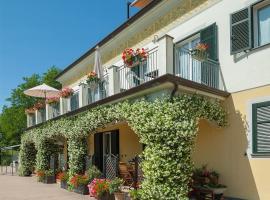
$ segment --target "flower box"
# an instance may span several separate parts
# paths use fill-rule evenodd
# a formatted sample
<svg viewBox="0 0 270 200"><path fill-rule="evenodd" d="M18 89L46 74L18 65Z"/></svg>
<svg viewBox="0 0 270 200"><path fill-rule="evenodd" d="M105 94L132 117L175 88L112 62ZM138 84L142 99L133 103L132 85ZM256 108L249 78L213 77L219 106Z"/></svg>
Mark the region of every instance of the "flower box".
<svg viewBox="0 0 270 200"><path fill-rule="evenodd" d="M51 184L56 183L56 180L54 175L52 176L44 176L43 183L47 184Z"/></svg>
<svg viewBox="0 0 270 200"><path fill-rule="evenodd" d="M78 187L74 188L73 192L74 191L76 193L84 195L88 195L89 193L88 187L85 185L79 185Z"/></svg>
<svg viewBox="0 0 270 200"><path fill-rule="evenodd" d="M68 189L68 185L66 181L61 181L60 183L60 187L63 189Z"/></svg>

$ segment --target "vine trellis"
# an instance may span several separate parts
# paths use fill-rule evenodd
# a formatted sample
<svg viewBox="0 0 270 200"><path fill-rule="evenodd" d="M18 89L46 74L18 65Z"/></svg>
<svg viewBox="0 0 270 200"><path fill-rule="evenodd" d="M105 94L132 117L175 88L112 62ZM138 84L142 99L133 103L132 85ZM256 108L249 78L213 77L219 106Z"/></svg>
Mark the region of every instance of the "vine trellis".
<svg viewBox="0 0 270 200"><path fill-rule="evenodd" d="M134 101L126 101L115 104L100 106L72 117L64 118L46 123L40 127L25 132L22 138L22 144L20 152L20 157L21 163L20 170L22 175L26 175L33 166L33 162L29 162L29 144L34 143L37 150L37 156L35 165L36 169L44 169L48 161L44 148L44 141L58 136L67 138L69 159L68 161L70 174L82 173L83 169L83 162L86 152L86 144L84 141L90 133L94 133L96 129L104 127L110 123L116 123L119 121L126 121L135 133L138 134L141 143L146 144L146 148L142 154L143 158L142 167L144 178L142 185L142 199L169 199L173 200L178 199L186 199L189 188L189 182L193 168L193 164L191 156L194 149L195 138L197 137L199 119L203 118L215 122L220 126L226 126L226 112L219 101L196 95L183 94L172 99L168 98L157 99L153 101L140 100Z"/></svg>

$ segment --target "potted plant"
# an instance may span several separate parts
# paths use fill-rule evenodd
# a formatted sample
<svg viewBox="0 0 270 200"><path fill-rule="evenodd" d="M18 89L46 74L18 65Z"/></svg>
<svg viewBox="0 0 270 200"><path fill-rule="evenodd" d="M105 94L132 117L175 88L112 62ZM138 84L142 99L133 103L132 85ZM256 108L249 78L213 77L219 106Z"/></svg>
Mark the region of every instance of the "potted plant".
<svg viewBox="0 0 270 200"><path fill-rule="evenodd" d="M55 175L53 171L54 170L45 170L44 173L45 174L44 178L43 183L49 184L56 183Z"/></svg>
<svg viewBox="0 0 270 200"><path fill-rule="evenodd" d="M113 200L113 196L109 194L109 181L105 179L94 179L88 186L90 191L90 195L95 197L96 199L101 200Z"/></svg>
<svg viewBox="0 0 270 200"><path fill-rule="evenodd" d="M94 90L94 88L95 90L101 80L97 75L97 73L93 71L88 74L87 75L87 81L86 79L87 84L91 87L90 88Z"/></svg>
<svg viewBox="0 0 270 200"><path fill-rule="evenodd" d="M38 101L40 102L35 103L33 109L35 110L39 110L45 108L45 103L42 101Z"/></svg>
<svg viewBox="0 0 270 200"><path fill-rule="evenodd" d="M139 63L143 61L147 58L148 54L143 47L142 49L138 48L136 51L131 48L128 48L124 50L122 54L122 59L124 63L127 67L131 68L138 65Z"/></svg>
<svg viewBox="0 0 270 200"><path fill-rule="evenodd" d="M44 170L37 170L36 173L38 183L39 182L43 182L45 177L45 173Z"/></svg>
<svg viewBox="0 0 270 200"><path fill-rule="evenodd" d="M68 178L68 173L66 172L60 172L59 174L58 172L57 179L61 180L60 181L60 185L62 189L67 189L68 187L67 183L69 176Z"/></svg>
<svg viewBox="0 0 270 200"><path fill-rule="evenodd" d="M58 97L50 97L46 99L46 104L53 105L57 104L60 100L60 98Z"/></svg>
<svg viewBox="0 0 270 200"><path fill-rule="evenodd" d="M74 92L73 89L66 87L67 88L63 88L60 92L60 94L59 92L60 97L65 98L67 98L73 95Z"/></svg>
<svg viewBox="0 0 270 200"><path fill-rule="evenodd" d="M207 51L209 47L208 44L203 43L199 43L194 47L196 48L192 49L190 53L191 53L192 58L196 59L197 60L202 62L207 60L208 56L208 55Z"/></svg>
<svg viewBox="0 0 270 200"><path fill-rule="evenodd" d="M129 197L130 195L131 200L139 200L140 198L140 194L139 196L140 192L139 194L140 190L132 189L134 190L130 190L129 193Z"/></svg>
<svg viewBox="0 0 270 200"><path fill-rule="evenodd" d="M115 200L124 200L125 198L125 193L121 191L121 187L123 186L124 182L123 180L119 178L117 178L113 179L113 180L109 182L109 192L110 194L114 194Z"/></svg>
<svg viewBox="0 0 270 200"><path fill-rule="evenodd" d="M88 170L87 169L86 173L89 179L89 182L91 182L96 178L101 178L102 176L102 174L98 168L94 165L90 166Z"/></svg>
<svg viewBox="0 0 270 200"><path fill-rule="evenodd" d="M90 194L89 193L87 186L89 182L88 176L86 175L81 175L77 174L73 176L72 176L69 182L69 183L72 187L74 192L78 193L79 194L86 195Z"/></svg>

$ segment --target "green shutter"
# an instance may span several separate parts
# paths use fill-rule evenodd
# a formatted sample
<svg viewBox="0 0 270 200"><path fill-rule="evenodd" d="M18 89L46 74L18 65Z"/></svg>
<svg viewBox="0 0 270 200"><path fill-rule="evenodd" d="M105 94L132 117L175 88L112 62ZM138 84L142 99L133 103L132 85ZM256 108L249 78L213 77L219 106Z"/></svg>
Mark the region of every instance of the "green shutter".
<svg viewBox="0 0 270 200"><path fill-rule="evenodd" d="M200 39L202 43L206 43L209 47L207 51L208 51L209 57L211 59L217 61L218 59L218 48L217 31L217 25L215 24L213 24L200 31Z"/></svg>
<svg viewBox="0 0 270 200"><path fill-rule="evenodd" d="M262 153L260 154L266 153L270 153L270 102L264 102L262 103L254 104L252 108L253 116L253 153Z"/></svg>
<svg viewBox="0 0 270 200"><path fill-rule="evenodd" d="M231 54L235 54L249 49L252 48L252 33L251 14L251 8L249 7L236 12L232 14L231 15L230 19L231 29Z"/></svg>

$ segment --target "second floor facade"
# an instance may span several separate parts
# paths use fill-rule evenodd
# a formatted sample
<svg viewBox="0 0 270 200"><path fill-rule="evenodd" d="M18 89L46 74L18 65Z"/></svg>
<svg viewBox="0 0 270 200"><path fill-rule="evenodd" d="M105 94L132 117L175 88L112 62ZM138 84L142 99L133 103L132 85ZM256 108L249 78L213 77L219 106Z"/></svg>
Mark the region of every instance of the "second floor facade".
<svg viewBox="0 0 270 200"><path fill-rule="evenodd" d="M215 89L232 93L270 84L270 68L267 59L270 54L270 0L261 1L253 0L245 1L239 0L232 2L228 0L176 0L164 1L154 0L135 15L96 45L100 47L102 63L104 69L102 81L94 88L86 84L86 75L93 70L94 64L95 46L64 70L57 78L62 85L73 89L73 95L67 98L61 98L59 103L51 105L47 104L44 110L40 110L28 115L28 127L45 121L94 103L106 98L129 90L166 74L170 74ZM127 48L144 48L148 53L147 58L131 68L126 66L122 59L122 52ZM194 50L200 44L207 44L207 57L194 55Z"/></svg>

